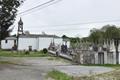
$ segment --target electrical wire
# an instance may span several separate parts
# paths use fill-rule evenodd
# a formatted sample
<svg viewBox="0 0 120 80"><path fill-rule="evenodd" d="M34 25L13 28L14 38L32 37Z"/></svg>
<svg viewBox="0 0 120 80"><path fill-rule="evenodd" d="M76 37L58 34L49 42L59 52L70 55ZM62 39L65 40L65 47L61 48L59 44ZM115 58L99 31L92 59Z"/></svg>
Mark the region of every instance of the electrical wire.
<svg viewBox="0 0 120 80"><path fill-rule="evenodd" d="M68 24L64 24L52 25L41 25L39 26L48 27L55 27L68 26L74 26L85 25L94 24L101 23L114 22L120 22L120 19L115 19L117 20L110 20L98 21L89 22L77 23ZM38 25L37 27L39 27Z"/></svg>
<svg viewBox="0 0 120 80"><path fill-rule="evenodd" d="M39 8L40 11L41 9L45 8L55 4L63 0L51 0L44 3L43 4L40 4L34 7L33 7L22 12L18 13L18 15L22 15L23 16L23 15L28 15L28 14L33 13L33 12L29 12ZM29 13L27 13L28 11ZM26 12L27 14L25 14ZM38 11L38 10L37 10ZM35 12L35 11L34 12Z"/></svg>

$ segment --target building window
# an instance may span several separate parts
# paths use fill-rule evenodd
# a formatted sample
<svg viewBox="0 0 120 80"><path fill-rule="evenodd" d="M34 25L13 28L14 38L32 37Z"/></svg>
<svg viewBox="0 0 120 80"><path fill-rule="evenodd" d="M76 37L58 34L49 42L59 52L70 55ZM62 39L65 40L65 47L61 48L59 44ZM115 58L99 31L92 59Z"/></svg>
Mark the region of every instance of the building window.
<svg viewBox="0 0 120 80"><path fill-rule="evenodd" d="M5 43L8 43L8 40L5 40Z"/></svg>

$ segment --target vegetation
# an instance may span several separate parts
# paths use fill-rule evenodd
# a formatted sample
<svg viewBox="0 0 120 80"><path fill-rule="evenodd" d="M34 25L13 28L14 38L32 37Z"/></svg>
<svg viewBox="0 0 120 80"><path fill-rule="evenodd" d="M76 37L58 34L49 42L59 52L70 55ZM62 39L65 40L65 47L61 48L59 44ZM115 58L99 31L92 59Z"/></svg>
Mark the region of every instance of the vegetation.
<svg viewBox="0 0 120 80"><path fill-rule="evenodd" d="M10 51L0 51L0 56L5 57L44 57L48 56L47 52L45 55L42 51L38 52L24 52ZM29 54L28 55L28 53L29 53Z"/></svg>
<svg viewBox="0 0 120 80"><path fill-rule="evenodd" d="M108 67L115 68L119 68L120 66L120 64L82 64L80 65L87 66L99 66Z"/></svg>
<svg viewBox="0 0 120 80"><path fill-rule="evenodd" d="M103 43L104 40L108 40L108 41L116 38L120 38L120 29L118 28L114 25L107 25L105 26L104 26L100 29L95 29L95 28L90 31L91 32L89 36L90 41L96 44Z"/></svg>
<svg viewBox="0 0 120 80"><path fill-rule="evenodd" d="M119 43L120 35L120 28L118 28L114 25L107 25L105 26L100 29L95 29L91 30L91 32L89 36L89 39L92 43L97 44L102 44L105 42L103 41L108 41L110 44L110 40L114 40L116 52L116 64L119 64L119 55L118 48L120 41Z"/></svg>
<svg viewBox="0 0 120 80"><path fill-rule="evenodd" d="M56 70L52 70L54 71L50 71L47 76L48 77L49 77L55 80L73 80L72 77L71 77L66 74Z"/></svg>
<svg viewBox="0 0 120 80"><path fill-rule="evenodd" d="M41 51L46 54L47 52L48 54L48 50L45 48Z"/></svg>
<svg viewBox="0 0 120 80"><path fill-rule="evenodd" d="M10 31L12 31L8 28L14 23L17 13L17 9L23 2L23 0L0 0L0 43L1 41L1 40L8 36Z"/></svg>
<svg viewBox="0 0 120 80"><path fill-rule="evenodd" d="M79 45L86 45L84 46L89 45L87 46L92 45L90 46L94 45L94 50L97 51L98 50L97 46L102 45L106 42L108 45L107 46L111 45L110 44L110 41L113 40L114 40L114 42L116 53L116 64L119 64L119 55L118 48L120 41L119 42L120 38L120 28L116 27L118 26L112 25L106 25L104 26L100 29L93 28L95 29L90 30L90 35L88 37L80 38L69 38L70 40L72 49L81 48L81 46ZM81 44L81 42L85 42L83 43ZM107 50L109 50L108 48Z"/></svg>
<svg viewBox="0 0 120 80"><path fill-rule="evenodd" d="M54 80L120 80L120 75L119 77L120 73L120 68L119 67L120 65L102 65L104 66L111 67L115 67L115 70L107 73L100 74L96 74L92 72L91 74L91 71L89 76L82 76L78 77L80 76L73 77L69 76L66 74L59 71L54 70L49 72L47 76L49 79L49 77L53 79ZM116 67L117 67L117 68L116 69Z"/></svg>
<svg viewBox="0 0 120 80"><path fill-rule="evenodd" d="M18 64L8 61L0 61L0 64L11 64L16 65Z"/></svg>

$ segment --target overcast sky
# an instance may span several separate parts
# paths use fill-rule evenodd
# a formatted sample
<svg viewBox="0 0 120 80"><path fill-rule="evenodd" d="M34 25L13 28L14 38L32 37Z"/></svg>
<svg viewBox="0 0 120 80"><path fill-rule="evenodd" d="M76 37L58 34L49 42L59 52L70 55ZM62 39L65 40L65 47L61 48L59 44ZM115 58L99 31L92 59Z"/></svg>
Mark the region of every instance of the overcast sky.
<svg viewBox="0 0 120 80"><path fill-rule="evenodd" d="M95 28L100 28L104 25L109 24L114 24L118 26L120 26L120 21L112 22L96 23L89 23L91 22L100 22L107 21L120 20L120 0L62 0L48 7L44 6L33 10L29 12L25 13L21 15L18 15L16 21L14 25L15 25L14 33L16 32L17 28L17 22L21 16L24 23L24 30L30 31L30 33L34 33L39 34L44 31L45 33L50 34L55 34L59 36L61 36L64 34L68 36L72 36L79 37L88 36L89 34L90 29ZM18 13L22 12L33 7L48 1L50 0L26 0L19 9L19 11ZM90 24L80 24L82 23L88 23Z"/></svg>

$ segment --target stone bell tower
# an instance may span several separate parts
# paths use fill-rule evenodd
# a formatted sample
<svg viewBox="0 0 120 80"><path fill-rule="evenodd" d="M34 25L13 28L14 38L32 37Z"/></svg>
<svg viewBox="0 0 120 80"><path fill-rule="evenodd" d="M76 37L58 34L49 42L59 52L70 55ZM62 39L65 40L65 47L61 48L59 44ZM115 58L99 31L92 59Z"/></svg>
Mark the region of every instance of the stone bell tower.
<svg viewBox="0 0 120 80"><path fill-rule="evenodd" d="M18 23L18 35L24 34L23 33L23 22L21 18L20 19Z"/></svg>

